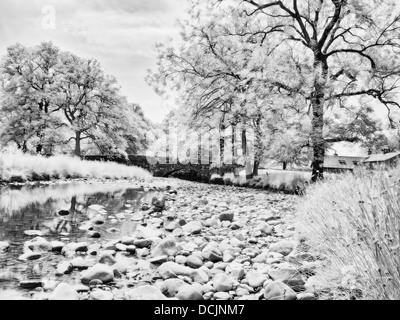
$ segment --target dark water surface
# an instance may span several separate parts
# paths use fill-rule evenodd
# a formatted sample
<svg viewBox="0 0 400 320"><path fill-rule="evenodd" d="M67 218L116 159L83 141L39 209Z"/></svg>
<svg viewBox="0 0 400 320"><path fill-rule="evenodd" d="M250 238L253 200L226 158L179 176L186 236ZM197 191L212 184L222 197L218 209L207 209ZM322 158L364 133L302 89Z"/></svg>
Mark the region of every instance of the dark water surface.
<svg viewBox="0 0 400 320"><path fill-rule="evenodd" d="M63 256L52 253L45 254L41 259L34 261L22 262L17 259L23 252L23 243L36 237L32 232L40 234L49 241L58 240L65 243L72 242L80 242L95 243L133 235L137 226L137 222L131 220L130 214L138 210L141 201L150 201L152 193L146 192L131 186L127 183L65 183L67 184L36 187L24 187L20 189L14 189L6 188L0 189L0 241L6 241L12 246L6 254L0 254L0 293L7 289L13 289L20 290L18 283L22 280L42 278L54 279L55 266L60 261L65 260ZM104 206L106 212L102 215L107 223L94 227L101 235L100 239L89 238L87 231L81 230L84 222L89 220L99 213L89 207L93 205ZM58 214L63 209L66 216Z"/></svg>

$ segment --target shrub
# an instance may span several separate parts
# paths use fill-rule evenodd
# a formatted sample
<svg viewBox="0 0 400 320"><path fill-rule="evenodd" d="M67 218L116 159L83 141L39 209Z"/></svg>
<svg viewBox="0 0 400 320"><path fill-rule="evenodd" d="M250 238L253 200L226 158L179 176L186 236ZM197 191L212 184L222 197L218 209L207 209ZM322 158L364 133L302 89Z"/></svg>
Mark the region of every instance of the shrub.
<svg viewBox="0 0 400 320"><path fill-rule="evenodd" d="M309 245L320 254L325 256L326 260L322 267L317 270L321 281L333 288L335 292L348 292L348 298L356 292L358 298L373 299L400 299L400 174L397 169L392 171L364 172L353 175L349 174L317 184L309 188L299 209L298 216L298 228L301 237L305 237Z"/></svg>

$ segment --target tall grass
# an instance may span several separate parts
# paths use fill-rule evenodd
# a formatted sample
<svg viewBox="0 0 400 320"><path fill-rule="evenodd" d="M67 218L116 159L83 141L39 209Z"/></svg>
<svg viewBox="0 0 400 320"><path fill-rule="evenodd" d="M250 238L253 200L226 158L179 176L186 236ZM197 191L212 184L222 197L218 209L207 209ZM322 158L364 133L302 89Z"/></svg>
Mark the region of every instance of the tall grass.
<svg viewBox="0 0 400 320"><path fill-rule="evenodd" d="M325 261L317 273L319 280L338 294L348 293L348 298L354 295L358 298L379 300L400 299L400 173L398 169L390 171L362 172L353 175L349 174L314 185L307 190L307 195L303 200L298 213L298 229L300 234L317 253L326 257Z"/></svg>
<svg viewBox="0 0 400 320"><path fill-rule="evenodd" d="M150 173L141 168L131 166L127 166L111 162L95 162L83 161L78 158L63 156L56 156L48 158L40 156L30 155L17 152L11 153L0 153L0 181L11 182L19 182L71 178L98 178L121 179L147 179L151 177Z"/></svg>

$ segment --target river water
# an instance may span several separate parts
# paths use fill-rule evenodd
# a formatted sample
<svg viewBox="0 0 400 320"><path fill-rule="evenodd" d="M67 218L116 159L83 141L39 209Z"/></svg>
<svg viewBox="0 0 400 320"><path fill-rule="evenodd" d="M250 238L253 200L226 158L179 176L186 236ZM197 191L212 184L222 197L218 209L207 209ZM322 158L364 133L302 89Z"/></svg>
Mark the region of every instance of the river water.
<svg viewBox="0 0 400 320"><path fill-rule="evenodd" d="M137 226L137 222L131 220L131 214L138 210L141 202L150 202L152 193L125 183L65 183L65 184L34 187L27 186L16 189L6 188L0 189L0 241L7 241L10 245L10 250L0 255L0 295L7 290L22 290L19 286L20 281L41 278L54 279L54 267L63 257L52 253L45 255L39 260L23 262L17 259L23 254L23 243L39 235L45 237L48 241L57 240L65 243L72 242L85 242L89 244L96 243L99 239L89 238L87 230L82 230L83 224L99 212L90 208L101 206L105 208L102 212L105 223L95 227L94 231L98 232L101 236L101 241L111 240L125 236L133 236ZM80 282L69 276L68 281Z"/></svg>

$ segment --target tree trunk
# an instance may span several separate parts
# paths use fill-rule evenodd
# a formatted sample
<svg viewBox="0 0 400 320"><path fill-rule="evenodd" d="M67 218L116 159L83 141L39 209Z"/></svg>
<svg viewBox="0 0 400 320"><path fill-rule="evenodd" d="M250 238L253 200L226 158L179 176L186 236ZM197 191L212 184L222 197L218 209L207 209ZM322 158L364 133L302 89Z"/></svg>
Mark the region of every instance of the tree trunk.
<svg viewBox="0 0 400 320"><path fill-rule="evenodd" d="M284 161L283 164L283 169L284 171L287 170L287 162Z"/></svg>
<svg viewBox="0 0 400 320"><path fill-rule="evenodd" d="M251 165L249 161L249 151L247 145L246 129L243 129L242 132L242 146L244 161L245 169L246 179L252 179L253 177L253 173L251 169Z"/></svg>
<svg viewBox="0 0 400 320"><path fill-rule="evenodd" d="M255 160L254 163L253 172L253 176L258 176L259 174L259 166L260 162L257 160Z"/></svg>
<svg viewBox="0 0 400 320"><path fill-rule="evenodd" d="M323 168L325 153L325 142L323 134L324 124L324 90L328 75L328 65L325 57L321 53L315 55L315 61L314 66L316 75L314 82L314 92L311 100L311 104L313 112L312 117L312 135L311 137L313 149L312 176L312 182L316 182L323 179L323 175L324 167Z"/></svg>
<svg viewBox="0 0 400 320"><path fill-rule="evenodd" d="M220 136L220 169L219 171L221 176L225 175L224 174L224 161L225 143L225 135L224 137L225 131L225 127L222 123L221 127Z"/></svg>
<svg viewBox="0 0 400 320"><path fill-rule="evenodd" d="M202 164L202 141L201 132L198 132L198 149L197 160L198 164Z"/></svg>
<svg viewBox="0 0 400 320"><path fill-rule="evenodd" d="M74 154L79 157L81 157L81 132L76 132L75 143L75 147Z"/></svg>

